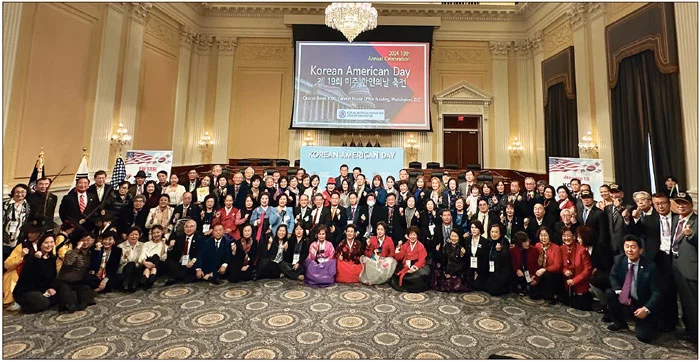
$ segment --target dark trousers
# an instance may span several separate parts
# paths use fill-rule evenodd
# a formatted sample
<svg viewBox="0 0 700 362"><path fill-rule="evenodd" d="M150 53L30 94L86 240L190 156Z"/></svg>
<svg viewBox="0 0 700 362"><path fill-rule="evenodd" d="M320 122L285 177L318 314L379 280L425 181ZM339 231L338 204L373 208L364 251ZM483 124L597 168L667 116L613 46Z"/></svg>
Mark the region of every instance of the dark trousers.
<svg viewBox="0 0 700 362"><path fill-rule="evenodd" d="M250 264L246 271L242 271L241 269L243 266L239 263L233 263L227 268L228 280L232 283L245 281L249 281L255 279L253 274L256 268L254 265Z"/></svg>
<svg viewBox="0 0 700 362"><path fill-rule="evenodd" d="M279 263L279 267L282 273L287 277L291 279L298 279L300 275L304 275L304 264L300 262L298 267L295 271L293 268L293 264L283 261Z"/></svg>
<svg viewBox="0 0 700 362"><path fill-rule="evenodd" d="M672 260L672 256L660 251L655 259L657 275L661 292L661 300L659 304L659 311L657 317L659 327L662 332L674 331L678 322L678 300L677 296L678 292L674 279Z"/></svg>
<svg viewBox="0 0 700 362"><path fill-rule="evenodd" d="M36 291L29 291L22 293L14 293L13 296L15 300L21 307L21 311L24 313L35 313L40 312L49 308L54 301L54 297L45 297L42 292Z"/></svg>
<svg viewBox="0 0 700 362"><path fill-rule="evenodd" d="M135 289L141 280L141 264L137 264L134 262L129 262L123 267L121 275L121 279L123 289Z"/></svg>
<svg viewBox="0 0 700 362"><path fill-rule="evenodd" d="M619 302L617 294L611 289L607 289L606 292L608 303L609 316L617 323L627 325L626 319L630 314L633 316L634 311L643 306L634 299L633 298L630 306L623 305ZM655 337L656 339L658 329L657 324L658 316L655 310L644 319L640 319L633 317L635 324L635 329L636 337L641 341L645 343L650 343Z"/></svg>
<svg viewBox="0 0 700 362"><path fill-rule="evenodd" d="M57 292L57 301L60 308L64 308L69 305L76 306L86 306L94 300L95 292L88 284L83 281L71 282L59 281Z"/></svg>
<svg viewBox="0 0 700 362"><path fill-rule="evenodd" d="M189 268L180 264L179 260L173 260L167 259L166 264L169 276L173 279L177 281L189 283L195 281L195 267Z"/></svg>
<svg viewBox="0 0 700 362"><path fill-rule="evenodd" d="M581 310L588 311L592 310L592 306L593 298L592 293L588 292L578 295L572 292L569 292L569 288L565 287L564 293L559 295L560 299L564 304L576 309Z"/></svg>
<svg viewBox="0 0 700 362"><path fill-rule="evenodd" d="M681 303L682 311L682 320L688 335L697 339L698 325L698 281L685 278L674 264L673 270L675 283L677 287Z"/></svg>
<svg viewBox="0 0 700 362"><path fill-rule="evenodd" d="M538 280L536 285L530 285L530 297L533 299L539 299L554 300L556 295L563 295L563 278L561 273L553 273L546 271Z"/></svg>

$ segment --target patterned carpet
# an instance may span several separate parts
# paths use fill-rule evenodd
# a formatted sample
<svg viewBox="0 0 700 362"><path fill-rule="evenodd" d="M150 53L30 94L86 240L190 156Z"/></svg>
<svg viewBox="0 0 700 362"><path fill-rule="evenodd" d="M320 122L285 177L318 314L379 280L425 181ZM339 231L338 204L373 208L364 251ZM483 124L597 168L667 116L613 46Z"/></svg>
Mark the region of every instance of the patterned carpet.
<svg viewBox="0 0 700 362"><path fill-rule="evenodd" d="M452 294L429 292L418 294L398 293L387 286L339 285L326 289L313 289L291 280L276 280L214 286L206 283L160 287L131 294L113 293L98 297L97 304L84 311L60 315L54 310L32 315L3 312L3 357L11 359L92 359L176 359L181 358L218 359L289 359L293 358L324 359L382 358L409 359L484 359L493 354L532 359L698 359L697 350L691 345L663 335L653 346L638 342L631 331L608 333L598 313L577 311L561 305L552 306L515 295L495 298L482 293Z"/></svg>

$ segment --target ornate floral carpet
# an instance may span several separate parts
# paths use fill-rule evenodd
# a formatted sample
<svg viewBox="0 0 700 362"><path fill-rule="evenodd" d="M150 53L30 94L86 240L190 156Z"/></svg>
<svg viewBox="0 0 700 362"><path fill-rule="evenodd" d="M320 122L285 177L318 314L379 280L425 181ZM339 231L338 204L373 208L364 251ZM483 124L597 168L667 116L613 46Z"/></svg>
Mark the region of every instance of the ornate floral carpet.
<svg viewBox="0 0 700 362"><path fill-rule="evenodd" d="M96 305L72 314L59 314L54 309L33 316L3 312L3 357L11 359L91 359L175 359L179 358L220 359L289 359L293 358L324 359L380 358L409 359L485 359L494 354L518 358L543 359L578 359L599 358L622 359L698 359L698 352L692 345L675 340L672 335L664 335L652 345L638 342L631 331L610 333L597 313L579 311L560 305L553 306L521 296L492 297L482 293L452 294L429 292L418 294L398 293L387 286L339 285L326 289L313 289L295 281L276 280L214 286L207 283L155 287L148 292L139 291L132 294L112 293L98 297Z"/></svg>

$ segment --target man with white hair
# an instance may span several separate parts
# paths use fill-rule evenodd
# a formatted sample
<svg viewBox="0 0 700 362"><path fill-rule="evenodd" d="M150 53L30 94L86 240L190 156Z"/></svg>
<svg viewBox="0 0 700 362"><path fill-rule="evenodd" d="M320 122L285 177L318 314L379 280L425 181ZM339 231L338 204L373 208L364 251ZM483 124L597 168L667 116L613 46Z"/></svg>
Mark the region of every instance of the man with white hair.
<svg viewBox="0 0 700 362"><path fill-rule="evenodd" d="M194 234L197 229L197 223L193 220L188 220L184 226L184 233L171 238L168 243L166 265L170 279L166 280L166 285L171 285L178 282L192 283L195 279L195 270L194 266L197 261L197 239Z"/></svg>

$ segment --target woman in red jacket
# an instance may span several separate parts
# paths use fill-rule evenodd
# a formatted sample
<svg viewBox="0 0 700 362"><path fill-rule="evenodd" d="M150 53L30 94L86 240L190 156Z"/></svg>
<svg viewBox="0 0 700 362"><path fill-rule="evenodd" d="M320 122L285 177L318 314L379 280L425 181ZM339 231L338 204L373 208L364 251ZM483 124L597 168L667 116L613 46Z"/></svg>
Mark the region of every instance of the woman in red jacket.
<svg viewBox="0 0 700 362"><path fill-rule="evenodd" d="M338 246L336 250L335 256L337 260L337 265L336 282L341 283L359 283L359 276L362 270L362 266L360 263L360 258L363 254L362 248L363 250L362 242L356 239L356 227L352 224L348 224L345 229L345 236Z"/></svg>
<svg viewBox="0 0 700 362"><path fill-rule="evenodd" d="M383 284L391 278L396 268L397 263L395 259L395 245L392 239L386 235L387 226L385 222L379 221L375 229L377 235L368 239L364 254L360 259L363 268L359 278L362 283L369 285Z"/></svg>
<svg viewBox="0 0 700 362"><path fill-rule="evenodd" d="M536 235L539 241L536 246L539 253L538 260L538 268L531 283L530 297L535 300L544 298L552 305L556 304L556 294L561 295L562 285L563 284L561 270L562 263L561 260L561 254L558 246L551 241L552 232L548 227L542 226L537 230Z"/></svg>
<svg viewBox="0 0 700 362"><path fill-rule="evenodd" d="M407 230L408 239L407 243L399 242L395 251L395 257L401 269L391 278L390 283L393 289L402 292L416 293L425 291L430 289L430 267L426 264L427 252L422 243L418 241L418 236L420 232L417 226L412 226Z"/></svg>
<svg viewBox="0 0 700 362"><path fill-rule="evenodd" d="M215 225L219 223L223 224L226 233L233 237L235 241L236 240L240 239L240 232L235 222L236 220L236 215L240 213L237 209L233 207L234 200L232 194L226 194L224 201L224 206L219 210L215 213L215 217L212 225Z"/></svg>
<svg viewBox="0 0 700 362"><path fill-rule="evenodd" d="M574 238L574 233L569 227L563 227L561 232L563 245L559 247L562 261L562 271L564 279L565 292L561 296L561 300L567 305L580 310L591 310L592 300L592 296L589 290L590 286L589 282L592 274L592 266L590 257L584 246L580 245Z"/></svg>
<svg viewBox="0 0 700 362"><path fill-rule="evenodd" d="M513 235L514 247L510 249L512 266L513 270L516 275L515 282L516 282L515 289L522 297L529 292L531 283L536 274L537 270L539 269L538 262L539 251L536 247L530 244L529 236L523 231L518 231Z"/></svg>

